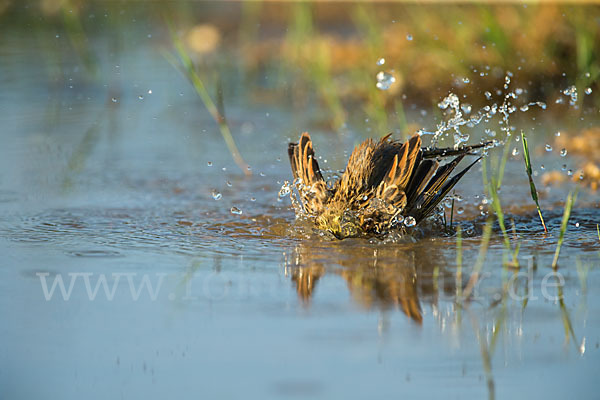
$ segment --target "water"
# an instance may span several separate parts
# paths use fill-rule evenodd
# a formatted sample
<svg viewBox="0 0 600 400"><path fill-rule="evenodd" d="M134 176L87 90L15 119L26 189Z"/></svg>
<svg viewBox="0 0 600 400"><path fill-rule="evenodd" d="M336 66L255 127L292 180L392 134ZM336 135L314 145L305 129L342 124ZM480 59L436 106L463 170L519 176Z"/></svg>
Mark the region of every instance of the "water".
<svg viewBox="0 0 600 400"><path fill-rule="evenodd" d="M392 73L384 71L381 71L377 73L376 77L377 83L376 82L376 87L381 90L388 90L396 81L396 80Z"/></svg>
<svg viewBox="0 0 600 400"><path fill-rule="evenodd" d="M551 267L562 217L562 203L573 184L538 189L549 233L544 235L531 200L521 152L508 159L501 196L512 248L520 242L518 260L522 270L503 268L504 240L495 223L478 284L464 304L457 300L467 289L479 256L489 200L482 196L481 168L476 166L457 187L455 223L462 225L461 268L457 265L457 237L411 225L413 238L329 240L296 219L289 199L291 174L287 159L287 143L309 128L321 166L333 174L342 170L351 146L368 136L362 126L350 126L342 136L320 126L318 107L298 108L258 101L242 88L233 67L225 89L226 114L237 144L253 174L249 178L236 166L215 124L186 79L165 60L161 52L169 37L145 27L132 29L121 44L108 28L99 30L92 46L116 48L98 61L95 80L85 74L79 58L69 53L34 64L28 61L43 54L42 40L25 30L2 41L4 79L1 101L4 127L0 132L0 281L0 398L38 398L51 393L59 399L136 397L277 398L287 397L342 398L390 397L427 398L445 396L470 398L561 397L577 393L587 397L595 390L600 357L600 247L596 231L600 218L597 194L581 189L559 258L559 278ZM539 136L529 135L534 167L557 171L569 157L542 150L562 121L552 115L541 122L525 121ZM482 122L471 131L471 143L500 127ZM433 130L439 121L413 114L407 116ZM556 299L555 280L564 279L562 307ZM565 315L576 336L565 340ZM55 41L69 36L62 32L48 36Z"/></svg>

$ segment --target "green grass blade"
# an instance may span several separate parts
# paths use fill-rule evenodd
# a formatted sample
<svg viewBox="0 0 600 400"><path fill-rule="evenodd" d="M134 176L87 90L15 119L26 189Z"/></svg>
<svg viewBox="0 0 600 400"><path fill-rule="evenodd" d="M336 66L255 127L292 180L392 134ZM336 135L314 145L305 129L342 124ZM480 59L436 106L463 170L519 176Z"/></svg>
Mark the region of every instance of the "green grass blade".
<svg viewBox="0 0 600 400"><path fill-rule="evenodd" d="M492 231L493 219L489 217L483 230L483 232L479 252L477 260L470 278L463 292L463 300L468 298L471 294L473 290L479 279L479 276L483 266L486 256L487 252Z"/></svg>
<svg viewBox="0 0 600 400"><path fill-rule="evenodd" d="M226 121L225 117L218 109L208 92L203 82L196 71L194 64L185 49L183 44L175 32L172 28L171 24L168 24L171 37L174 47L183 67L183 73L188 78L207 109L219 127L220 132L234 160L241 170L247 175L251 175L251 172L239 151ZM171 63L173 62L173 57L166 57Z"/></svg>
<svg viewBox="0 0 600 400"><path fill-rule="evenodd" d="M512 140L512 134L511 136L507 136L501 160L500 161L499 167L498 169L497 184L496 188L499 189L501 188L502 182L504 175L505 168L510 152L510 144Z"/></svg>
<svg viewBox="0 0 600 400"><path fill-rule="evenodd" d="M511 254L513 258L512 265L514 268L519 266L517 257L518 255L518 248L514 253L511 249L510 239L507 232L506 227L504 216L501 205L499 196L497 192L497 186L494 178L493 177L488 188L492 201L491 205L497 217L499 225L503 234L504 246L507 252Z"/></svg>
<svg viewBox="0 0 600 400"><path fill-rule="evenodd" d="M545 233L547 233L547 229L541 210L539 203L537 192L534 181L533 182L530 154L527 139L523 131L521 129L521 135L524 152L524 158L526 166L526 169L529 181L531 195L536 205L539 216Z"/></svg>
<svg viewBox="0 0 600 400"><path fill-rule="evenodd" d="M571 192L568 196L565 205L561 226L559 237L552 264L552 269L556 270L558 266L558 260L560 252L564 238L571 212L577 196L577 190L575 193Z"/></svg>
<svg viewBox="0 0 600 400"><path fill-rule="evenodd" d="M459 225L457 228L457 233L456 246L457 250L456 261L457 265L456 280L456 296L459 300L462 296L462 230Z"/></svg>
<svg viewBox="0 0 600 400"><path fill-rule="evenodd" d="M456 319L459 324L461 320L462 296L462 260L463 256L462 251L462 231L461 226L457 226L456 252L456 261L457 265L455 281L456 291L456 304L457 308L456 313Z"/></svg>

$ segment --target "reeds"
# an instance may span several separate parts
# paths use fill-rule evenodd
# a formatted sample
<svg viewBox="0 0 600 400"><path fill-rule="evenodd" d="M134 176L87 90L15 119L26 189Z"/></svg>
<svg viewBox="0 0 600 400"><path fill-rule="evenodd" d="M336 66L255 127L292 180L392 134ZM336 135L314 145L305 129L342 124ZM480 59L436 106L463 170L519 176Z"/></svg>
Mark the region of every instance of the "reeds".
<svg viewBox="0 0 600 400"><path fill-rule="evenodd" d="M193 62L180 39L169 23L169 28L173 45L183 67L178 69L189 79L204 105L215 121L218 125L221 134L234 160L243 173L248 176L252 174L246 163L240 153L225 118L224 112L220 111L208 92L202 80L199 75ZM165 57L177 68L178 63L170 53L165 53Z"/></svg>
<svg viewBox="0 0 600 400"><path fill-rule="evenodd" d="M486 256L488 248L492 230L493 222L493 218L488 218L485 227L484 227L478 256L471 275L469 280L462 294L462 299L468 299L472 293L476 284L477 284Z"/></svg>
<svg viewBox="0 0 600 400"><path fill-rule="evenodd" d="M570 192L566 200L559 236L552 264L553 271L557 274L558 270L558 260L560 252L564 239L573 205L576 201L577 195L577 190L574 192ZM564 301L563 283L557 285L557 295L565 333L565 341L569 341L569 338L572 337L577 350L581 355L583 352L582 345L578 345L578 343L570 317Z"/></svg>
<svg viewBox="0 0 600 400"><path fill-rule="evenodd" d="M565 206L558 240L552 264L552 268L556 271L558 267L558 260L560 252L564 239L565 233L567 229L568 223L572 209L577 197L577 191L573 192L570 192L565 203Z"/></svg>
<svg viewBox="0 0 600 400"><path fill-rule="evenodd" d="M520 248L520 244L517 244L514 250L512 250L512 246L508 234L506 227L503 210L500 201L497 191L496 181L493 177L488 188L492 201L491 205L497 218L499 226L503 235L504 244L506 251L512 255L512 261L511 266L515 267L519 267L518 259L518 255Z"/></svg>
<svg viewBox="0 0 600 400"><path fill-rule="evenodd" d="M539 203L537 191L532 175L532 169L529 150L528 143L527 139L522 129L521 132L521 136L523 147L525 164L530 186L530 190L532 198L536 204L537 211L545 233L547 233L547 229L541 210Z"/></svg>

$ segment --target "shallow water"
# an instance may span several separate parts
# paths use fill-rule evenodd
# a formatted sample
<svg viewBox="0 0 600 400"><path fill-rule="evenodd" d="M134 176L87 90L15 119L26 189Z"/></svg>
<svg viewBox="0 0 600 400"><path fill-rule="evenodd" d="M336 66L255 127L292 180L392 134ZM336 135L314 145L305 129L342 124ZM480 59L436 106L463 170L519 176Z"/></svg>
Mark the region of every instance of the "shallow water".
<svg viewBox="0 0 600 400"><path fill-rule="evenodd" d="M248 398L308 397L323 398L409 397L487 398L593 396L600 360L600 244L595 228L600 221L597 194L581 189L560 255L558 275L551 268L563 212L562 205L571 185L539 190L549 233L544 235L532 203L521 156L509 157L501 195L512 247L520 242L519 270L502 266L506 253L501 232L496 222L476 287L468 283L479 255L486 217L480 214L483 196L481 170L476 167L456 188L464 211L454 217L463 230L462 269L457 268L457 236L428 231L397 243L362 240L326 241L296 222L288 199L277 199L282 182L291 178L285 147L305 129L310 129L323 164L341 170L352 146L366 137L377 135L369 124L348 127L342 136L319 127L318 108L301 110L259 101L238 87L235 73L227 84L226 113L236 140L254 175L247 177L235 165L216 126L187 81L161 55L169 40L160 30L135 28L118 34L129 37L115 48L115 33L102 26L91 44L99 54L95 80L84 74L79 59L67 53L35 64L25 61L44 53L48 40L66 40L64 34L40 40L40 32L7 35L1 44L3 76L0 175L0 298L0 398L37 398L49 393L55 398L163 398L167 397ZM543 114L534 121L524 118L522 123L540 133L532 137L534 164L560 169L566 158L541 150L559 126L593 125L589 116L583 123ZM435 128L435 116L416 112L410 120ZM556 280L563 279L563 302L558 302ZM465 302L456 301L464 290L473 290ZM482 136L485 126L477 126L472 136Z"/></svg>

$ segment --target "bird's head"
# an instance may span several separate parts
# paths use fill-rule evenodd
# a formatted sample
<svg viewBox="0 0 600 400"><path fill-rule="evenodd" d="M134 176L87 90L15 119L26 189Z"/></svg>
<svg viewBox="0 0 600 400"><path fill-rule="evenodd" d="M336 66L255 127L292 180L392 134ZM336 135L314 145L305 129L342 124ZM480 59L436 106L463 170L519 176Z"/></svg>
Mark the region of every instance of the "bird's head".
<svg viewBox="0 0 600 400"><path fill-rule="evenodd" d="M327 231L333 234L336 238L341 239L360 236L362 230L359 219L352 213L346 210L331 207L316 218L316 224L319 229Z"/></svg>

